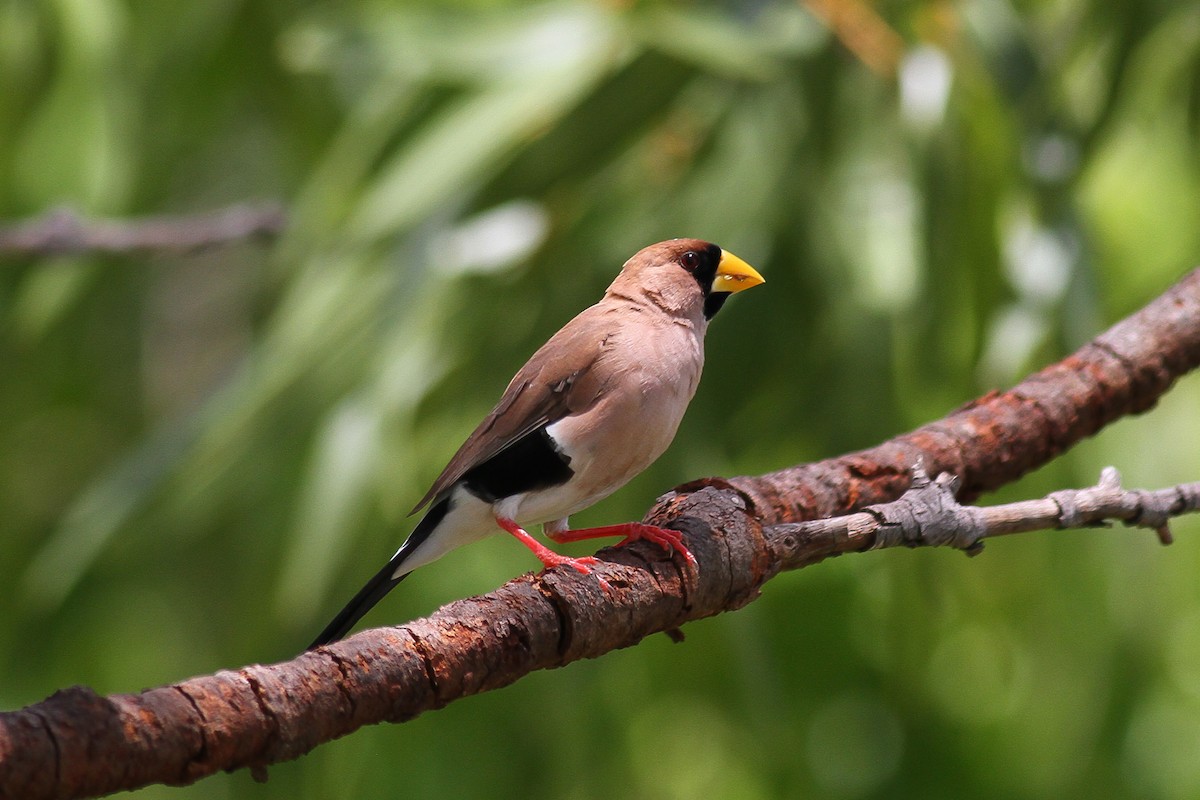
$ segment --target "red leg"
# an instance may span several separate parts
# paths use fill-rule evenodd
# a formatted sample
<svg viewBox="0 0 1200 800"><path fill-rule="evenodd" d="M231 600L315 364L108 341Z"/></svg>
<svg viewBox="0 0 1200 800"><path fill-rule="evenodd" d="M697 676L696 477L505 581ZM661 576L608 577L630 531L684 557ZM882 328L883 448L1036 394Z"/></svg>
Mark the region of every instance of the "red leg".
<svg viewBox="0 0 1200 800"><path fill-rule="evenodd" d="M575 530L559 530L547 531L547 536L556 542L564 543L611 536L620 536L624 537L616 546L623 546L640 539L644 539L655 543L668 552L677 551L684 555L691 565L696 566L696 560L684 543L682 535L677 531L637 522L629 522L613 525Z"/></svg>
<svg viewBox="0 0 1200 800"><path fill-rule="evenodd" d="M531 550L547 569L564 564L570 566L582 574L591 574L590 566L599 563L598 559L591 557L573 558L556 553L543 545L512 520L497 516L496 520L498 525ZM602 585L608 586L601 578Z"/></svg>

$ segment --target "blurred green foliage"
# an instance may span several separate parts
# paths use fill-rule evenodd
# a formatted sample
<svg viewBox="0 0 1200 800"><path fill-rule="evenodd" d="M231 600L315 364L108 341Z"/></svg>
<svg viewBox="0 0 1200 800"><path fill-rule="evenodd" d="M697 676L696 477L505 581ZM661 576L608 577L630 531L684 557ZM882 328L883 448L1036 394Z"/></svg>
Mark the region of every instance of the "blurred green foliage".
<svg viewBox="0 0 1200 800"><path fill-rule="evenodd" d="M1063 354L1159 293L1200 258L1200 6L1166 0L889 0L877 8L905 45L896 79L870 72L803 5L776 0L730 3L279 0L0 0L0 217L36 215L63 203L97 216L196 211L254 198L281 198L293 214L290 232L273 247L249 244L178 258L50 258L0 263L0 707L16 708L76 682L120 692L295 653L405 536L408 510L534 347L601 292L624 259L647 243L678 235L711 238L755 264L770 283L730 303L709 336L707 377L672 450L625 491L576 519L579 525L639 517L659 492L698 475L755 473L865 447L930 420ZM661 637L399 725L368 729L273 770L265 787L242 772L138 796L200 798L457 796L587 798L1195 797L1200 794L1200 527L1185 520L1172 549L1123 530L1012 537L971 562L952 552L889 552L842 559L775 580L750 608L689 626L683 646ZM1200 390L1191 379L1146 417L1122 422L1001 494L1005 500L1088 483L1110 462L1135 486L1196 480ZM367 619L375 625L404 621L533 568L529 554L499 536L422 569Z"/></svg>

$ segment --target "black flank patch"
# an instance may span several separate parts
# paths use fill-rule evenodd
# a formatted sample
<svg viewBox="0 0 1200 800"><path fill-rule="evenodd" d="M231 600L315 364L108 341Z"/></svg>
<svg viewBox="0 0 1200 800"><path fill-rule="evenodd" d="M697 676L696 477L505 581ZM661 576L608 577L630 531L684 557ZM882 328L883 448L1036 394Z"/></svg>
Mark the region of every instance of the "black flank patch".
<svg viewBox="0 0 1200 800"><path fill-rule="evenodd" d="M569 467L570 459L559 449L546 429L542 427L518 440L488 460L465 473L462 480L466 489L486 502L492 502L521 493L562 485L575 474Z"/></svg>

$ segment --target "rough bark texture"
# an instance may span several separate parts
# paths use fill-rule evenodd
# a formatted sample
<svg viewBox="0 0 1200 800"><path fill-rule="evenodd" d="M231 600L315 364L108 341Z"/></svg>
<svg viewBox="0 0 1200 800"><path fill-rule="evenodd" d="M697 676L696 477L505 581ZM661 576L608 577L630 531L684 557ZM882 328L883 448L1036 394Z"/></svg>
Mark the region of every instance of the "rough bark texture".
<svg viewBox="0 0 1200 800"><path fill-rule="evenodd" d="M1007 392L989 394L941 420L868 450L755 478L711 479L680 487L659 500L646 521L683 530L700 569L692 573L648 544L603 552L609 563L599 569L613 590L605 594L595 580L565 569L520 577L489 594L452 603L427 618L395 628L372 630L285 663L218 673L139 693L102 697L83 687L62 690L41 703L0 715L0 798L62 798L91 796L153 783L184 784L221 770L262 766L299 756L319 744L373 723L405 720L465 696L508 685L533 670L555 667L637 643L645 636L744 605L754 599L765 581L782 569L809 565L829 556L871 546L847 536L802 536L787 528L772 528L775 538L764 535L764 527L836 514L898 497L909 485L911 467L920 459L929 473L950 472L960 476L966 498L1009 482L1118 418L1150 409L1177 377L1200 365L1200 269L1145 308L1062 361L1043 370Z"/></svg>
<svg viewBox="0 0 1200 800"><path fill-rule="evenodd" d="M970 499L1012 481L1053 458L1118 418L1150 409L1178 377L1200 365L1200 270L1194 270L1154 302L1083 346L1075 354L1032 375L1006 393L993 392L962 407L945 418L867 450L758 477L737 478L729 482L751 500L764 525L819 518L894 499L908 486L910 468L920 459L929 475L947 471L962 480L960 499Z"/></svg>

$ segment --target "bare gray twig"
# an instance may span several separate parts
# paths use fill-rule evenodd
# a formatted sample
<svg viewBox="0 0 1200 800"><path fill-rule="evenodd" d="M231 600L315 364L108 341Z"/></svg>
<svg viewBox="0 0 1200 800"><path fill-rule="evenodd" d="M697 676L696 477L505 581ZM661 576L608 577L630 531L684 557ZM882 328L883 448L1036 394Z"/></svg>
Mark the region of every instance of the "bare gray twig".
<svg viewBox="0 0 1200 800"><path fill-rule="evenodd" d="M239 204L209 212L124 219L86 219L70 208L58 208L40 216L0 226L0 257L11 256L23 257L91 253L124 254L138 252L184 252L203 248L227 245L257 236L272 236L281 232L286 224L286 213L277 203Z"/></svg>
<svg viewBox="0 0 1200 800"><path fill-rule="evenodd" d="M960 480L945 472L932 481L919 464L914 467L911 488L894 502L865 507L862 511L837 517L771 526L763 532L786 562L787 543L827 538L844 543L847 550L894 547L949 546L964 550L970 556L981 552L984 538L1039 530L1107 526L1113 520L1121 520L1129 526L1154 530L1164 545L1173 542L1168 524L1171 518L1200 510L1200 481L1157 490L1129 490L1122 488L1119 472L1113 467L1104 468L1098 484L1087 488L1057 491L1043 498L987 507L963 506L955 500Z"/></svg>

